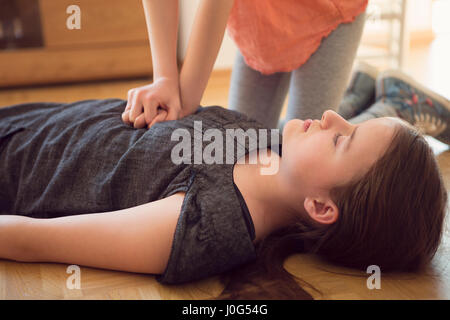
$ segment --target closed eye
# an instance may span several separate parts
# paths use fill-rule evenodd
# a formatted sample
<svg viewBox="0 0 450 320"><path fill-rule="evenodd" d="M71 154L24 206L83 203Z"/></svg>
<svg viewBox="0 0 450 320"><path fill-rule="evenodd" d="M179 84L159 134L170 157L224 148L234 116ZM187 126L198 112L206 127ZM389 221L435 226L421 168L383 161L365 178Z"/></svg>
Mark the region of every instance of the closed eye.
<svg viewBox="0 0 450 320"><path fill-rule="evenodd" d="M337 143L338 138L342 135L340 133L336 133L334 137L334 144L336 147Z"/></svg>

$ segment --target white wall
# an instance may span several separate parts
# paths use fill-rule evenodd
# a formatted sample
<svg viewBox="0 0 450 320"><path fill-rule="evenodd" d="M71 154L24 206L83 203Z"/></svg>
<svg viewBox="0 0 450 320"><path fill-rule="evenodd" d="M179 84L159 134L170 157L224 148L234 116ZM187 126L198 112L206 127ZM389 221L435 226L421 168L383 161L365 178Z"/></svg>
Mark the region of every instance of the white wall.
<svg viewBox="0 0 450 320"><path fill-rule="evenodd" d="M426 31L431 30L432 6L432 0L408 0L408 26L412 32L417 31Z"/></svg>

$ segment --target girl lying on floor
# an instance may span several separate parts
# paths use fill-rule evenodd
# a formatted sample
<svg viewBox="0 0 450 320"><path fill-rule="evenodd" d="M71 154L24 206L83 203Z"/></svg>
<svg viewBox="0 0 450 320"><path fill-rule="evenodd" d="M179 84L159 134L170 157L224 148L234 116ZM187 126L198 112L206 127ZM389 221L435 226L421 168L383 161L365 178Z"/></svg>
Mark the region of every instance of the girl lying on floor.
<svg viewBox="0 0 450 320"><path fill-rule="evenodd" d="M150 274L163 284L176 284L240 270L243 265L253 264L268 279L290 276L282 267L283 259L294 252L313 252L335 263L364 270L370 265L378 265L382 272L416 270L431 260L440 242L446 209L447 193L433 152L418 129L399 117L378 117L354 124L330 109L318 120L292 120L286 123L278 141L245 134L249 128L264 129L262 125L240 113L216 106L200 108L193 114L181 119L156 123L149 129L136 129L125 124L120 117L127 101L119 99L77 101L73 103L31 103L0 108L0 258L27 262L56 262ZM191 137L201 136L202 151L211 143L203 134L207 129L215 129L225 137L233 133L233 139L246 151L237 157L233 146L221 155L227 160L232 152L233 163L214 164L172 161L173 151L179 141L171 133L180 128L187 130ZM274 174L261 175L259 170L275 161L279 168ZM392 95L384 98L384 104L394 105ZM281 287L283 298L289 297L289 290ZM201 121L201 130L194 125ZM242 273L237 281L244 282ZM302 291L293 294L298 299Z"/></svg>

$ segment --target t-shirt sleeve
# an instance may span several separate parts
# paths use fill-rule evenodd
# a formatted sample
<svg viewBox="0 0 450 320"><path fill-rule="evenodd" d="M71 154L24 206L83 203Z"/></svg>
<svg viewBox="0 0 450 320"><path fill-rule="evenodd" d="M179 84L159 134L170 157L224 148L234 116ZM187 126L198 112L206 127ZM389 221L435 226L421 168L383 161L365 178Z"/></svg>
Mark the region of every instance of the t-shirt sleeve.
<svg viewBox="0 0 450 320"><path fill-rule="evenodd" d="M232 184L224 183L212 188L215 183L208 174L201 171L193 170L181 209L180 215L177 224L167 267L162 275L156 275L156 281L165 284L176 284L198 280L225 272L256 258L255 248L247 228L238 199Z"/></svg>

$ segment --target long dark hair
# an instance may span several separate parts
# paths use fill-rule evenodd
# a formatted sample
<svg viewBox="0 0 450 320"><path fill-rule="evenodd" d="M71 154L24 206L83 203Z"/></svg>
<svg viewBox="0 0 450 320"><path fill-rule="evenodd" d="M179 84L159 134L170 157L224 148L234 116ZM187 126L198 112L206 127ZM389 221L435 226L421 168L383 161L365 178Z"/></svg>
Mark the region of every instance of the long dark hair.
<svg viewBox="0 0 450 320"><path fill-rule="evenodd" d="M364 270L371 265L378 265L382 272L399 271L417 271L432 259L440 243L447 206L447 192L434 154L421 133L414 127L405 122L404 126L398 123L393 137L386 151L362 178L358 178L344 186L335 187L330 194L339 209L339 218L334 224L317 227L309 221L300 221L290 226L275 231L256 245L257 259L223 274L220 278L225 287L222 293L217 299L312 299L311 295L303 289L307 285L312 291L316 289L301 279L288 273L283 266L284 260L290 255L296 253L315 253L326 260L343 266Z"/></svg>

